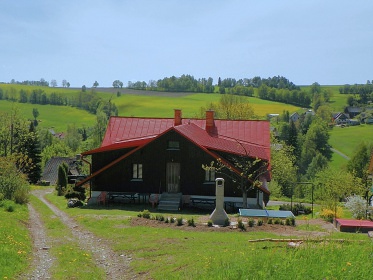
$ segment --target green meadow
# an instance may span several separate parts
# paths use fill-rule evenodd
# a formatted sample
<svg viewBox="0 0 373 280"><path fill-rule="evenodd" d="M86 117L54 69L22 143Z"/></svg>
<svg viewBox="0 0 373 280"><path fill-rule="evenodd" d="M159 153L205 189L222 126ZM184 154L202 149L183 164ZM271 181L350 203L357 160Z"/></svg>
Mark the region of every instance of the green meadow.
<svg viewBox="0 0 373 280"><path fill-rule="evenodd" d="M5 100L0 100L0 111L5 112L10 112L12 108L16 108L25 119L33 119L33 115L32 112L33 108L37 108L39 112L38 120L40 120L39 125L43 128L53 128L57 132L62 132L66 131L68 124L76 124L77 127L89 126L93 126L96 120L95 115L91 114L86 111L75 108L68 106L40 105L36 104L22 103L13 102Z"/></svg>
<svg viewBox="0 0 373 280"><path fill-rule="evenodd" d="M177 96L177 94L165 97L161 96L124 94L119 97L114 98L113 101L117 106L120 116L151 117L173 117L174 109L181 109L184 118L193 118L200 114L200 107L208 108L209 104L214 103L218 103L221 96L220 94L194 94ZM262 100L254 97L246 97L253 108L255 114L264 119L268 113L277 113L281 114L285 110L292 112L298 110L299 108L295 106L276 102Z"/></svg>

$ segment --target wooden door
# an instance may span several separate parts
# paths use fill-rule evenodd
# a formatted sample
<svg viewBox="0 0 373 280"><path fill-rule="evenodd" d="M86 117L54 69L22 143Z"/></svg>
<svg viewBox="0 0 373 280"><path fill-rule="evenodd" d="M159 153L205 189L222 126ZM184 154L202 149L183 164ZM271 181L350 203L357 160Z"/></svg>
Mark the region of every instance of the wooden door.
<svg viewBox="0 0 373 280"><path fill-rule="evenodd" d="M167 162L166 178L167 188L167 192L173 193L177 193L180 192L180 163L169 162L168 164Z"/></svg>

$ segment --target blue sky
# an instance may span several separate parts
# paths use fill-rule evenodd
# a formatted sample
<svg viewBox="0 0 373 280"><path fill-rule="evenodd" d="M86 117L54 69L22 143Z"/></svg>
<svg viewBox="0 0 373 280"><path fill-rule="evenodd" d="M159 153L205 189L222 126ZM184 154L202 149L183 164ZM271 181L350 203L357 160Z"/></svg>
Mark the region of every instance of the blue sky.
<svg viewBox="0 0 373 280"><path fill-rule="evenodd" d="M37 0L0 0L0 82L8 82L12 79L20 81L27 80L56 79L59 85L64 78L73 86L80 87L85 84L89 88L96 79L101 86L111 86L114 80L119 79L126 85L128 81L143 81L156 80L175 75L189 74L197 78L213 77L215 84L218 78L242 78L284 76L297 85L309 85L316 81L323 85L365 83L373 78L373 1L356 0L352 1L339 0L321 1L278 0L206 1L189 0L185 1L157 0L139 1L101 0L69 0L59 1Z"/></svg>

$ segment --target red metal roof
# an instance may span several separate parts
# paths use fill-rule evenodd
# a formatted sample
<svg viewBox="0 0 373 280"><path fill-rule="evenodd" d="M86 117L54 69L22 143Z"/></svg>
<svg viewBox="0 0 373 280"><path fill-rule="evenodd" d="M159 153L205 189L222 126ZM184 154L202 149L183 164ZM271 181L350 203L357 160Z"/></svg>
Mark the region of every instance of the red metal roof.
<svg viewBox="0 0 373 280"><path fill-rule="evenodd" d="M269 122L265 121L249 120L214 120L214 129L208 134L205 129L206 123L206 119L183 119L181 125L174 127L181 133L190 138L199 144L212 149L221 150L229 152L241 154L245 153L244 149L238 142L242 144L250 155L265 159L269 159L270 135ZM84 154L90 154L103 151L107 149L120 149L127 145L134 144L141 142L146 143L174 126L174 118L145 118L123 117L111 117L101 147L98 149L90 151Z"/></svg>

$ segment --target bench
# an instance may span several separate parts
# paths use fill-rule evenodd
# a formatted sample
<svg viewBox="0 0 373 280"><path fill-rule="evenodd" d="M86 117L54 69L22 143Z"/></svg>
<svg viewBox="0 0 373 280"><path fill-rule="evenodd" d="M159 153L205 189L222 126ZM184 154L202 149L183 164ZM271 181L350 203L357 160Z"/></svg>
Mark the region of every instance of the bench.
<svg viewBox="0 0 373 280"><path fill-rule="evenodd" d="M211 205L215 205L215 198L209 198L195 197L191 197L190 200L192 204L192 205L199 204Z"/></svg>
<svg viewBox="0 0 373 280"><path fill-rule="evenodd" d="M111 202L115 202L113 201L117 198L125 199L129 200L129 201L134 203L136 202L137 194L138 193L130 192L110 192L108 193L109 201Z"/></svg>

